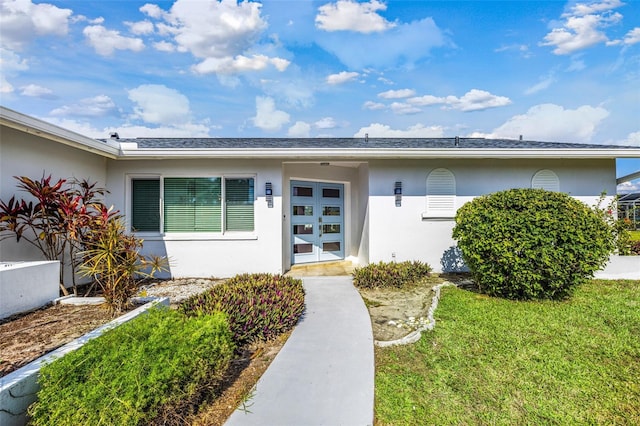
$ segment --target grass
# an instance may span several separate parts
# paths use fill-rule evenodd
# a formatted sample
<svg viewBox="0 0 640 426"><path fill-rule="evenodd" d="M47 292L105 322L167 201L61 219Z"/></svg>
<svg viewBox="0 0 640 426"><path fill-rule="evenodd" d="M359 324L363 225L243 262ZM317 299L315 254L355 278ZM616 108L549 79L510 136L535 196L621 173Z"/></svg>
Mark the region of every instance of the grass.
<svg viewBox="0 0 640 426"><path fill-rule="evenodd" d="M517 424L640 424L640 281L594 281L580 287L569 301L517 302L498 299L455 288L445 288L436 314L437 324L435 330L426 334L415 345L376 349L376 421L378 425Z"/></svg>

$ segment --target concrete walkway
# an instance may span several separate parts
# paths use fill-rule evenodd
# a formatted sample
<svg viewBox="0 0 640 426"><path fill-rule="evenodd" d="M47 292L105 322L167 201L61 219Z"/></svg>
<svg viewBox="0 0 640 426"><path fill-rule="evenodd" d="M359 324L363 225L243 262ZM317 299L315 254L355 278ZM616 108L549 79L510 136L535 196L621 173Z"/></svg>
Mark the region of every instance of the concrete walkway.
<svg viewBox="0 0 640 426"><path fill-rule="evenodd" d="M246 412L238 408L227 421L226 426L250 425L271 426L309 426L316 425L339 426L360 426L373 425L374 382L374 361L372 329L368 312L349 276L325 277L303 277L303 282L306 293L306 310L303 318L297 326L284 346L256 385L255 393L246 402Z"/></svg>

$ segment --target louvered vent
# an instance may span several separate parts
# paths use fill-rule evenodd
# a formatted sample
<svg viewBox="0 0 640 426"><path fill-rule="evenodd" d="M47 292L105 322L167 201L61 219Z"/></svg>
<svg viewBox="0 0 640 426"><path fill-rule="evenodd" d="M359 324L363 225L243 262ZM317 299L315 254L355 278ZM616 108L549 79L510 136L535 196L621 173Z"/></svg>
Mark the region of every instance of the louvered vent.
<svg viewBox="0 0 640 426"><path fill-rule="evenodd" d="M532 188L537 189L546 189L544 190L559 192L559 178L552 170L544 169L539 171L533 176L532 181Z"/></svg>
<svg viewBox="0 0 640 426"><path fill-rule="evenodd" d="M455 215L455 197L456 191L455 178L452 172L444 168L440 168L432 171L427 178L427 215L432 217L442 216L446 217Z"/></svg>

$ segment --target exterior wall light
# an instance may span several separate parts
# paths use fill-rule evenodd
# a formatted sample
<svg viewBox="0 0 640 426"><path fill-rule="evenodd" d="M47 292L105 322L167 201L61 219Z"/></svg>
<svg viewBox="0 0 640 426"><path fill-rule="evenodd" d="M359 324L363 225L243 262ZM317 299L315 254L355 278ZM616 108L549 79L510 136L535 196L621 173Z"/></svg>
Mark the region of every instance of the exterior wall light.
<svg viewBox="0 0 640 426"><path fill-rule="evenodd" d="M265 196L268 206L268 208L273 208L273 196L272 183L270 182L266 182L265 185Z"/></svg>
<svg viewBox="0 0 640 426"><path fill-rule="evenodd" d="M396 181L394 187L395 203L396 207L400 207L401 206L402 196L402 182L398 181Z"/></svg>

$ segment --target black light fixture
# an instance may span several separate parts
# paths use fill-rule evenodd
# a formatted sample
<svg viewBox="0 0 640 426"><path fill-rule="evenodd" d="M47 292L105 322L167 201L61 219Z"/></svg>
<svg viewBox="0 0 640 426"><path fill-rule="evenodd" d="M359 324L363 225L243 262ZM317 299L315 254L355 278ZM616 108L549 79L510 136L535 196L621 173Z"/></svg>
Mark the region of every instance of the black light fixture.
<svg viewBox="0 0 640 426"><path fill-rule="evenodd" d="M396 207L400 207L401 206L402 194L402 182L400 181L396 181L394 187L395 203Z"/></svg>
<svg viewBox="0 0 640 426"><path fill-rule="evenodd" d="M270 182L266 182L265 185L265 196L268 206L268 208L273 208L273 196L272 183Z"/></svg>

